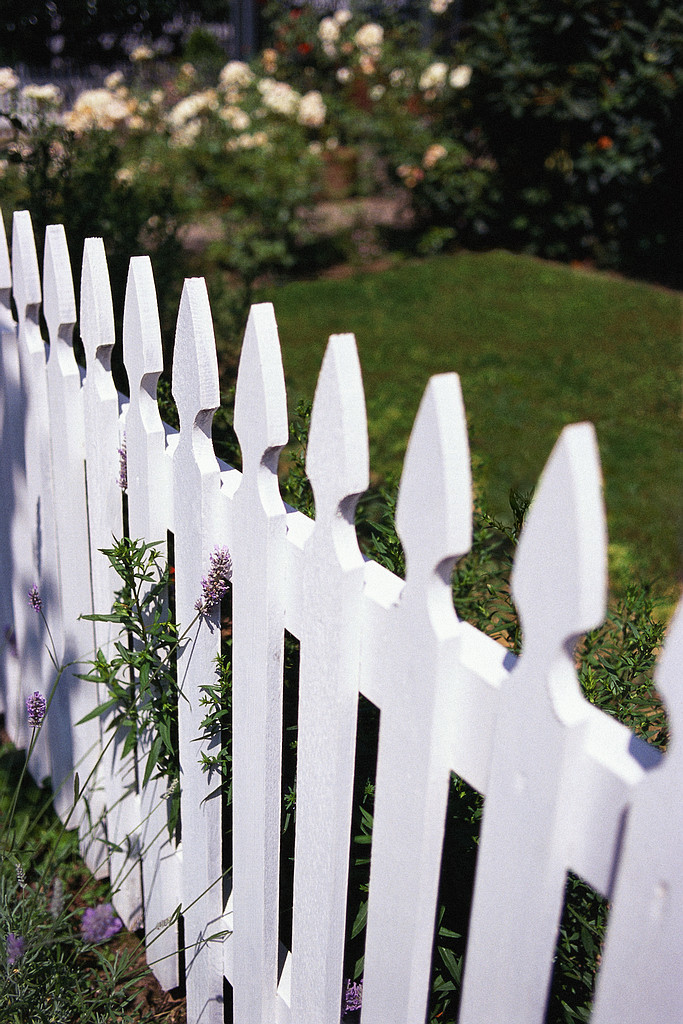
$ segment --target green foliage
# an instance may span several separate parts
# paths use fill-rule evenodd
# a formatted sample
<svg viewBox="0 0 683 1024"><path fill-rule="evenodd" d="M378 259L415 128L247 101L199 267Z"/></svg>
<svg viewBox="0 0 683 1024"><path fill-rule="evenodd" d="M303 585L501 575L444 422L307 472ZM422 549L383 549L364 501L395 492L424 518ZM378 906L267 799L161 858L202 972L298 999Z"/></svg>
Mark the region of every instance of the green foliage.
<svg viewBox="0 0 683 1024"><path fill-rule="evenodd" d="M671 217L676 205L676 155L682 148L681 130L683 17L675 7L663 0L619 0L599 6L588 0L520 0L514 4L492 0L473 11L462 56L473 68L471 122L482 128L500 171L501 202L496 233L506 242L552 258L593 258L607 265L635 266L658 261L660 274L678 236Z"/></svg>
<svg viewBox="0 0 683 1024"><path fill-rule="evenodd" d="M78 930L79 915L70 897L62 909L55 907L55 893L62 882L56 874L50 886L26 881L21 885L12 871L7 869L0 873L0 1018L8 1024L67 1024L99 1021L124 1024L152 1019L138 1007L135 988L140 976L134 964L139 951L111 951L105 947L85 946ZM25 937L26 952L11 965L7 957L7 937L11 935Z"/></svg>
<svg viewBox="0 0 683 1024"><path fill-rule="evenodd" d="M231 688L232 678L231 663L227 654L219 654L216 659L216 682L200 688L200 704L205 710L205 716L201 723L204 738L207 742L210 753L202 750L200 754L200 761L203 771L207 772L210 780L214 773L218 774L226 793L227 803L231 802L232 796L231 765L232 761L231 746Z"/></svg>
<svg viewBox="0 0 683 1024"><path fill-rule="evenodd" d="M173 836L178 820L180 801L180 761L178 737L178 701L181 695L175 670L175 653L182 640L168 611L167 598L169 571L157 544L128 539L124 537L111 548L102 550L122 582L111 613L82 616L95 621L113 623L120 628L119 638L114 641L114 653L98 650L90 671L81 678L103 685L109 697L84 719L105 715L107 728L125 733L121 757L137 749L142 740L149 750L140 783L143 787L152 776L167 778L169 785L168 816L169 835Z"/></svg>

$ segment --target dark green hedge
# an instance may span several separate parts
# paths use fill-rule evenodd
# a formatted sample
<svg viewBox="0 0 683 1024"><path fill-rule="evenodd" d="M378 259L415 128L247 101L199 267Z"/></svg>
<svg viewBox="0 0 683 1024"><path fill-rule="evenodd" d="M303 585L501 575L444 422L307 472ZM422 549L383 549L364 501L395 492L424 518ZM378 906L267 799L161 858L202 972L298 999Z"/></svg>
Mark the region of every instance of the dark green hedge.
<svg viewBox="0 0 683 1024"><path fill-rule="evenodd" d="M656 0L490 0L469 13L461 56L474 67L468 120L482 128L499 170L500 199L490 229L505 244L553 258L597 260L600 265L651 273L674 284L680 238L681 154L683 150L683 14L678 7Z"/></svg>

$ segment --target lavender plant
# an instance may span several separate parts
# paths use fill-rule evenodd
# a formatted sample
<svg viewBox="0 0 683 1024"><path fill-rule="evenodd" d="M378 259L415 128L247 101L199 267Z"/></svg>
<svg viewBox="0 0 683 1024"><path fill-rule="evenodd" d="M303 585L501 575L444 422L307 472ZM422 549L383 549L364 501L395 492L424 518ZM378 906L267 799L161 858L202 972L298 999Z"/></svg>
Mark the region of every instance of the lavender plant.
<svg viewBox="0 0 683 1024"><path fill-rule="evenodd" d="M179 821L180 799L180 763L178 733L178 702L182 696L175 669L176 651L198 620L219 605L226 593L232 576L231 558L227 548L216 548L210 556L209 572L201 581L201 593L195 604L197 614L180 635L169 610L167 596L170 579L170 569L157 544L124 538L103 551L122 582L111 612L84 616L95 621L109 622L120 626L120 634L114 645L115 654L108 656L100 649L92 663L91 671L82 677L87 680L102 683L109 697L81 721L105 715L108 730L125 730L122 758L136 749L143 736L151 740L140 783L143 787L154 774L168 781L168 825L170 837L175 834Z"/></svg>
<svg viewBox="0 0 683 1024"><path fill-rule="evenodd" d="M81 721L104 715L108 730L125 730L122 758L136 750L144 735L152 739L140 783L144 787L155 771L176 785L169 799L169 834L174 835L178 823L180 762L177 729L177 706L180 693L174 668L174 656L180 641L175 624L169 614L166 600L169 581L169 568L157 544L123 538L104 552L122 582L110 612L82 616L95 621L114 623L120 627L119 637L114 644L114 653L108 655L100 648L91 664L91 670L81 678L101 684L109 697Z"/></svg>
<svg viewBox="0 0 683 1024"><path fill-rule="evenodd" d="M76 774L72 812L62 824L52 811L52 794L39 790L27 776L27 766L42 729L62 673L60 668L47 699L37 689L25 699L27 723L31 730L29 746L24 755L5 747L0 752L0 1020L11 1024L95 1021L128 1024L150 1018L138 1012L133 987L140 973L135 965L138 950L112 953L102 945L119 932L123 923L115 916L111 904L101 899L109 890L104 882L94 883L85 872L85 883L74 887L73 866L78 833L67 833L68 822L83 792ZM37 585L32 587L27 598L35 612L44 617L43 604ZM83 902L96 903L81 912Z"/></svg>

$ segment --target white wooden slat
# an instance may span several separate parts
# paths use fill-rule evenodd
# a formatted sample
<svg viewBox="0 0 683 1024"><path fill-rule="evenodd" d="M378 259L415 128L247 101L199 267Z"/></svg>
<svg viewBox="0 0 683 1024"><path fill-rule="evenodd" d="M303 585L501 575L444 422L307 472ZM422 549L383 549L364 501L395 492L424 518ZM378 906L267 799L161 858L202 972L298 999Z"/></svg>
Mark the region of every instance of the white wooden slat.
<svg viewBox="0 0 683 1024"><path fill-rule="evenodd" d="M400 487L396 523L406 556L407 579L397 604L386 609L384 629L377 633L375 645L362 656L374 658L373 672L384 677L391 692L381 707L365 957L362 1021L366 1024L412 1024L425 1019L441 857L450 772L448 739L455 726L448 692L457 682L457 646L460 627L453 608L450 581L453 565L471 544L471 481L465 417L457 375L433 376L425 392L410 439Z"/></svg>
<svg viewBox="0 0 683 1024"><path fill-rule="evenodd" d="M599 461L593 429L587 423L565 428L545 468L518 547L512 578L512 591L523 629L523 651L502 691L482 823L460 1011L460 1024L476 1024L508 1018L526 1024L543 1021L563 900L572 833L591 827L575 801L569 798L574 786L573 766L582 749L589 706L580 693L572 652L579 635L602 622L606 600L606 542Z"/></svg>
<svg viewBox="0 0 683 1024"><path fill-rule="evenodd" d="M51 751L52 772L56 808L63 820L71 811L70 826L80 825L81 838L86 851L90 851L89 820L83 804L73 808L73 770L77 770L82 784L95 768L100 749L100 731L98 721L75 724L95 707L93 687L77 677L87 669L82 660L93 656L93 625L79 617L92 611L85 475L85 445L81 377L73 352L73 329L76 322L76 306L69 254L63 225L51 225L46 230L43 279L44 291L43 311L49 334L50 344L47 373L52 461L54 468L54 496L57 531L60 597L64 634L64 670L58 686L60 717L58 725L59 742ZM102 861L102 849L93 849L89 859L93 866ZM89 787L83 799L90 801Z"/></svg>
<svg viewBox="0 0 683 1024"><path fill-rule="evenodd" d="M21 745L27 741L25 698L37 688L48 698L57 676L52 658L59 665L63 659L63 639L57 561L46 369L46 351L39 325L41 289L37 257L30 214L24 211L13 214L12 261L14 269L13 293L17 309L19 352L22 384L26 396L24 441L27 503L23 534L13 544L19 560L15 609L20 609L17 619L17 639L20 655L22 686L21 707L12 709L22 720L16 731ZM58 755L62 722L61 691L57 691L31 758L30 772L39 784L51 773L50 748ZM49 624L52 640L48 636L41 617L27 606L28 591L34 584L38 586L45 616Z"/></svg>
<svg viewBox="0 0 683 1024"><path fill-rule="evenodd" d="M162 556L166 557L166 533L171 524L170 481L166 476L165 433L156 402L156 386L164 366L156 291L149 257L132 257L130 262L124 311L123 332L124 361L129 380L130 398L126 419L128 522L130 538L156 544ZM162 987L167 990L178 986L178 927L157 929L158 923L169 918L181 900L179 859L176 855L175 842L169 840L167 821L166 780L152 777L140 793L140 838L147 956ZM137 744L138 772L144 772L154 736L144 735Z"/></svg>
<svg viewBox="0 0 683 1024"><path fill-rule="evenodd" d="M680 782L683 778L683 686L683 605L681 601L670 624L664 648L656 668L655 683L665 702L670 721L671 738L664 758L659 767L646 775L635 790L623 840L623 849L614 890L592 1018L594 1024L618 1021L658 1022L680 1020L683 1006L683 977L681 971L683 952L683 875L682 871L683 805Z"/></svg>
<svg viewBox="0 0 683 1024"><path fill-rule="evenodd" d="M173 459L173 497L176 576L176 613L179 630L187 636L178 653L177 668L182 697L179 702L179 736L181 759L182 885L185 945L188 1021L215 1024L223 1023L223 968L221 943L209 938L221 930L223 911L220 798L208 799L216 784L200 767L200 752L208 750L208 742L201 739L204 709L200 704L200 687L214 682L216 656L220 649L220 616L218 608L198 618L194 604L202 595L201 582L210 569L209 558L217 544L216 525L220 480L211 438L211 422L219 401L217 358L210 310L204 279L190 279L185 282L179 310L173 365L173 392L180 418L180 437Z"/></svg>
<svg viewBox="0 0 683 1024"><path fill-rule="evenodd" d="M297 1024L338 1024L342 995L342 981L358 694L360 615L365 566L356 539L354 513L358 498L369 484L369 459L364 394L354 336L350 335L331 336L316 389L307 452L307 471L314 493L316 509L315 528L304 549L304 626L301 636L297 746L296 821L292 963L292 1012Z"/></svg>
<svg viewBox="0 0 683 1024"><path fill-rule="evenodd" d="M81 280L80 331L86 357L86 374L83 385L86 455L86 467L93 603L96 613L109 614L121 582L102 551L123 536L122 496L119 482L121 434L119 424L119 399L111 372L111 354L115 340L113 306L103 239L91 238L85 241ZM140 820L133 755L121 759L125 733L121 728L114 733L102 721L103 756L97 781L107 806L107 837L123 851L109 850L109 873L115 891L114 902L118 913L127 927L139 924L142 913L142 890L139 864L128 856L129 838ZM96 622L94 643L110 657L118 634L116 627L108 623ZM98 703L108 696L99 691Z"/></svg>
<svg viewBox="0 0 683 1024"><path fill-rule="evenodd" d="M20 514L21 493L25 482L23 455L23 410L17 342L17 326L14 320L11 307L12 277L4 221L0 210L0 704L5 714L5 727L10 728L9 708L18 706L20 698L20 679L17 655L12 588L15 572L12 532L17 532L16 519Z"/></svg>
<svg viewBox="0 0 683 1024"><path fill-rule="evenodd" d="M237 1024L270 1024L277 1019L279 855L281 784L282 672L284 626L284 555L286 540L286 519L277 481L278 457L288 437L285 385L277 330L272 305L264 303L251 308L239 365L234 424L242 450L243 476L233 502L233 681L232 692L233 743L233 912L234 1016Z"/></svg>

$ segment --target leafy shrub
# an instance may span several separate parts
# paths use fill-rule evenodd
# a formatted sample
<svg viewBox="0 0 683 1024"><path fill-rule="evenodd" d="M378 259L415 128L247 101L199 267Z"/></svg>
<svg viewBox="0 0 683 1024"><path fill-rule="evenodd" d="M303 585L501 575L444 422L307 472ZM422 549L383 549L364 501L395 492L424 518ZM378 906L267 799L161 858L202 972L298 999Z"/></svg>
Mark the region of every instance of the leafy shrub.
<svg viewBox="0 0 683 1024"><path fill-rule="evenodd" d="M671 215L676 205L676 155L681 149L681 110L683 78L680 61L683 21L680 12L662 0L618 0L602 6L583 0L558 4L548 0L519 0L514 4L493 0L472 12L462 56L473 67L471 121L482 129L500 170L501 196L497 227L505 243L553 258L593 258L604 264L630 267L664 261L673 251L676 234Z"/></svg>

